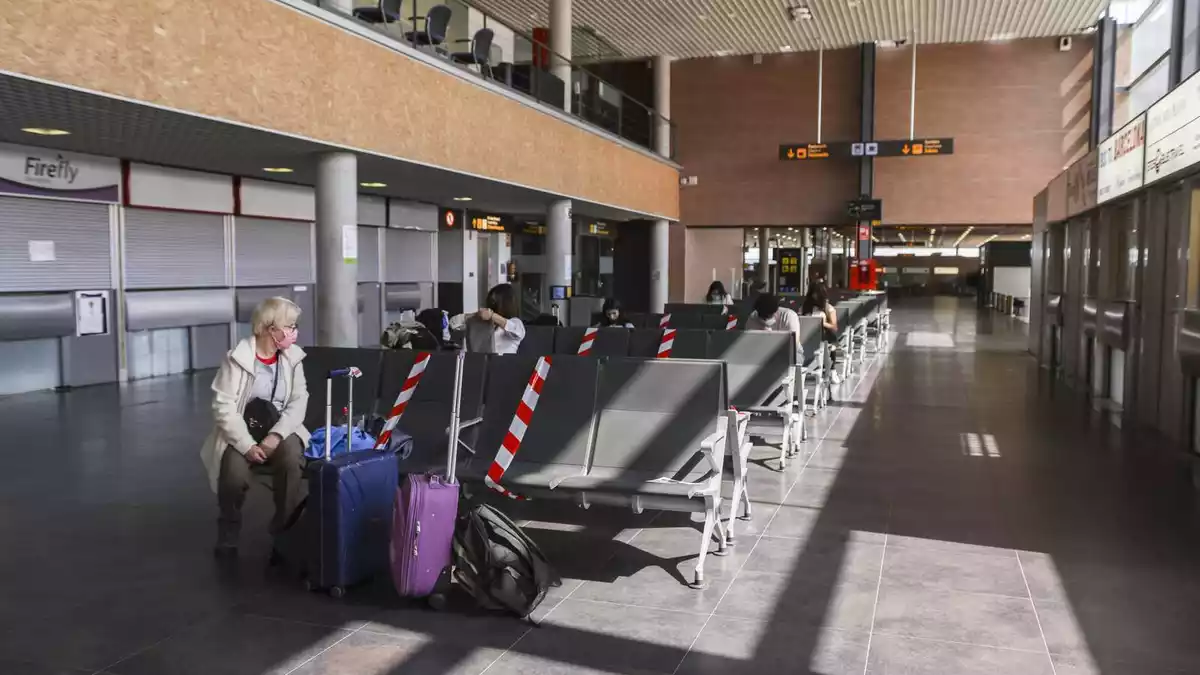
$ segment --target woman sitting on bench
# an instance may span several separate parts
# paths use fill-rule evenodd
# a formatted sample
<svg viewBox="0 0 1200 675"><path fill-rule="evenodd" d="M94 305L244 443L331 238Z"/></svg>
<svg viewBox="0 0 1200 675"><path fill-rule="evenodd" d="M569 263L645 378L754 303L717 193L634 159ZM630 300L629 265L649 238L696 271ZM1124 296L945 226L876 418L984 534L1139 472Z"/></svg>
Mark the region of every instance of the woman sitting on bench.
<svg viewBox="0 0 1200 675"><path fill-rule="evenodd" d="M465 344L468 352L500 354L515 354L526 333L524 324L518 316L519 311L515 292L509 283L496 285L488 292L485 302L485 307L473 313L456 315L449 320L451 331L465 331Z"/></svg>

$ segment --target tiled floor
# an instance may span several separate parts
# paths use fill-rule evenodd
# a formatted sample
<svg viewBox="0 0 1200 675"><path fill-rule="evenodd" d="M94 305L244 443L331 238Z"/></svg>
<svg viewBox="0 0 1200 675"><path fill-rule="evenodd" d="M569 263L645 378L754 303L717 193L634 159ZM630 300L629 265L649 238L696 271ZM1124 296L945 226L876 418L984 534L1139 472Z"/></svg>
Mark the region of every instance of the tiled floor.
<svg viewBox="0 0 1200 675"><path fill-rule="evenodd" d="M391 598L385 581L336 602L264 573L265 535L249 541L237 574L220 573L209 558L215 510L196 454L207 427L208 380L188 377L0 400L0 427L6 440L0 492L0 666L2 675L351 674L707 673L1122 675L1200 674L1200 552L1191 461L1150 438L1097 423L1086 404L1046 382L1023 351L1026 324L977 313L969 303L943 299L908 302L895 310L893 348L840 388L837 405L809 420L811 438L800 460L778 472L771 447L757 448L750 478L755 518L739 524L737 547L728 556L707 558L708 590L688 589L699 534L687 516L530 503L519 514L567 579L538 610L539 626L454 607L439 614ZM252 510L264 521L269 505L258 493Z"/></svg>

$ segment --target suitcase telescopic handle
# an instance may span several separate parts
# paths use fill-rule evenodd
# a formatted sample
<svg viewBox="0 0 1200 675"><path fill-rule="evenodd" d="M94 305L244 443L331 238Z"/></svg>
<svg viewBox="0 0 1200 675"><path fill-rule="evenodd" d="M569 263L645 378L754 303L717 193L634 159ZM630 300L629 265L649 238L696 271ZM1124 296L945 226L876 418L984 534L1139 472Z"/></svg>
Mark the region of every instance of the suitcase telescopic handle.
<svg viewBox="0 0 1200 675"><path fill-rule="evenodd" d="M331 457L332 413L332 383L334 378L345 377L348 381L348 397L346 434L345 441L347 445L347 451L351 450L353 421L353 380L362 376L362 372L359 368L351 366L344 368L331 370L326 385L325 445L324 452L325 461L329 461Z"/></svg>

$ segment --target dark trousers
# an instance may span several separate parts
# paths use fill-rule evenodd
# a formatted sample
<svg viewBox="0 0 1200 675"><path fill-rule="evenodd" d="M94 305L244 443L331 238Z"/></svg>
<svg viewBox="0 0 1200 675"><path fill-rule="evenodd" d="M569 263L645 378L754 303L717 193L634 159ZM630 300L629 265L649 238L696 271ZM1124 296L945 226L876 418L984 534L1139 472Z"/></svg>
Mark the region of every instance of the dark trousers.
<svg viewBox="0 0 1200 675"><path fill-rule="evenodd" d="M237 546L242 517L242 510L250 484L256 475L270 477L274 494L275 512L271 525L272 535L281 530L302 499L305 486L303 480L303 444L298 436L292 435L280 443L264 464L252 464L234 448L228 446L222 457L218 481L218 502L220 514L218 521L218 544L224 546Z"/></svg>

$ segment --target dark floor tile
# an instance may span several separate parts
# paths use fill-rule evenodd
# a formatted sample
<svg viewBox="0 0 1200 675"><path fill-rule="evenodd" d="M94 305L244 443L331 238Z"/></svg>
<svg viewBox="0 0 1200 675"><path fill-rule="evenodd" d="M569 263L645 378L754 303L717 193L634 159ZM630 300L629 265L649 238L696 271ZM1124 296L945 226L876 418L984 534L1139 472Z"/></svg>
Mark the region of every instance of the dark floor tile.
<svg viewBox="0 0 1200 675"><path fill-rule="evenodd" d="M573 673L578 672L671 673L679 665L707 620L707 615L675 612L573 600L566 601L538 627L532 630L487 672L492 673Z"/></svg>
<svg viewBox="0 0 1200 675"><path fill-rule="evenodd" d="M349 635L348 631L261 617L232 614L213 619L178 633L169 639L107 668L115 675L284 675L330 646Z"/></svg>
<svg viewBox="0 0 1200 675"><path fill-rule="evenodd" d="M1045 645L1030 599L980 594L936 591L884 584L880 589L874 624L874 632L1028 651L1045 650Z"/></svg>
<svg viewBox="0 0 1200 675"><path fill-rule="evenodd" d="M866 671L867 675L972 675L1055 675L1048 653L1007 650L973 645L923 640L887 635L876 635L872 637L869 661Z"/></svg>
<svg viewBox="0 0 1200 675"><path fill-rule="evenodd" d="M93 669L76 669L18 661L7 660L0 657L0 673L7 675L91 675Z"/></svg>
<svg viewBox="0 0 1200 675"><path fill-rule="evenodd" d="M866 661L868 634L816 627L798 628L794 625L717 616L710 619L677 672L681 675L727 675L731 673L817 673L821 675L862 675Z"/></svg>
<svg viewBox="0 0 1200 675"><path fill-rule="evenodd" d="M468 648L456 647L431 639L405 638L362 631L358 631L344 638L293 671L291 675L479 675L505 652L500 649L484 647Z"/></svg>

